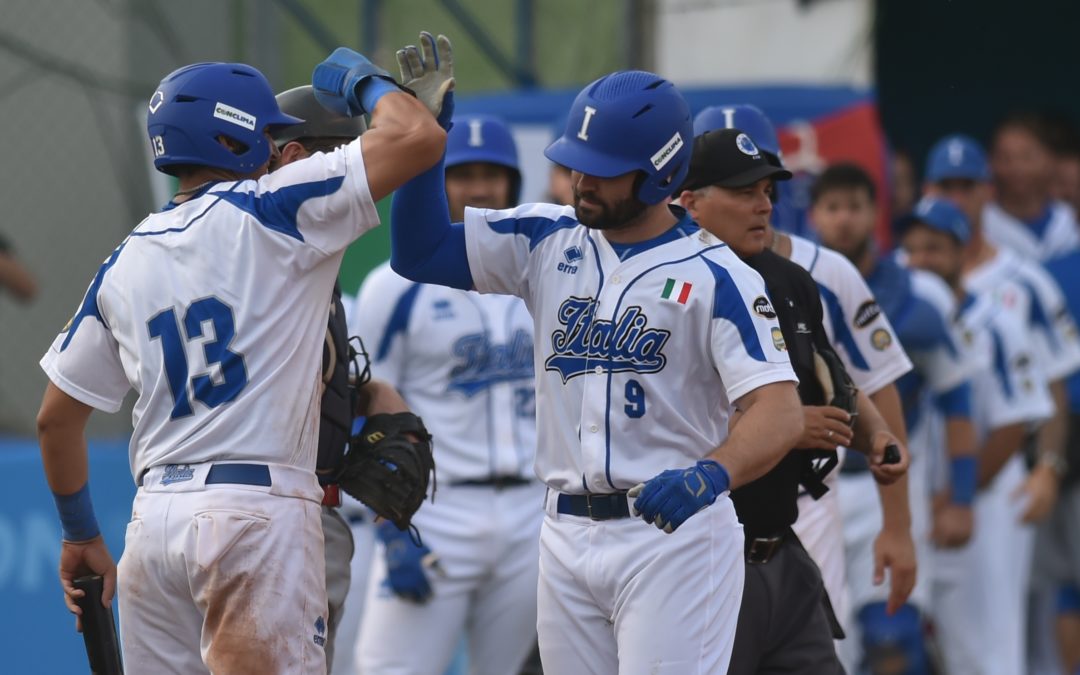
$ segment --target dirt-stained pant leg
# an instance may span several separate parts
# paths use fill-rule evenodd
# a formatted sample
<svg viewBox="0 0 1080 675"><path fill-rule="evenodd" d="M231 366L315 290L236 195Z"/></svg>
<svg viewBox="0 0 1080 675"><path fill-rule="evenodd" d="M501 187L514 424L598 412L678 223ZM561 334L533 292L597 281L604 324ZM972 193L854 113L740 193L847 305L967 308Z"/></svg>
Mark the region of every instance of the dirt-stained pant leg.
<svg viewBox="0 0 1080 675"><path fill-rule="evenodd" d="M289 674L319 674L326 673L327 607L320 505L307 500L281 497L234 488L235 505L218 497L213 506L191 512L192 531L188 541L188 564L195 601L204 614L201 648L204 661L214 673Z"/></svg>

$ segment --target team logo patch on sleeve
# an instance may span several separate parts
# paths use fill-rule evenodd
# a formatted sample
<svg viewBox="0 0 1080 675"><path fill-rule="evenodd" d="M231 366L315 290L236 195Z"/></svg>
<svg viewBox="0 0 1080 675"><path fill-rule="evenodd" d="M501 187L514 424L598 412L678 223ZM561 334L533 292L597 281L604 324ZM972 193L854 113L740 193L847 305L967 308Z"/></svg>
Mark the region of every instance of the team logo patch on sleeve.
<svg viewBox="0 0 1080 675"><path fill-rule="evenodd" d="M871 342L874 348L879 351L883 351L890 347L893 341L893 339L889 331L883 328L879 328L871 334Z"/></svg>
<svg viewBox="0 0 1080 675"><path fill-rule="evenodd" d="M692 282L681 282L671 278L667 278L666 282L661 294L662 299L670 300L673 299L680 304L686 304L691 292L692 286Z"/></svg>
<svg viewBox="0 0 1080 675"><path fill-rule="evenodd" d="M786 343L781 329L777 327L771 328L771 334L774 346L777 351L786 351L787 349Z"/></svg>
<svg viewBox="0 0 1080 675"><path fill-rule="evenodd" d="M879 306L875 300L868 300L860 305L856 311L853 321L855 328L864 328L871 324L880 315L881 311Z"/></svg>
<svg viewBox="0 0 1080 675"><path fill-rule="evenodd" d="M754 311L757 315L767 319L775 319L777 315L769 298L765 296L758 296L753 302L752 306Z"/></svg>

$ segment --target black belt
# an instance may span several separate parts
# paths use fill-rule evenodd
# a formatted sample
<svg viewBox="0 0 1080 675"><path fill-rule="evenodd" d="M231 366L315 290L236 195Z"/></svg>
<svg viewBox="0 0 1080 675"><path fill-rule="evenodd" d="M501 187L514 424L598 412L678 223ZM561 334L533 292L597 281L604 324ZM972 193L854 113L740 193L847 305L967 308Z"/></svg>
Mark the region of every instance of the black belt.
<svg viewBox="0 0 1080 675"><path fill-rule="evenodd" d="M497 490L512 487L525 486L533 483L533 481L523 477L515 475L500 475L484 478L466 479L451 482L451 486L480 487L491 487Z"/></svg>
<svg viewBox="0 0 1080 675"><path fill-rule="evenodd" d="M585 517L597 521L626 518L631 516L626 492L604 494L585 494L579 495L559 494L557 500L557 513Z"/></svg>
<svg viewBox="0 0 1080 675"><path fill-rule="evenodd" d="M745 559L748 564L765 564L774 557L791 533L790 528L769 536L760 536L754 537L747 535L744 544Z"/></svg>
<svg viewBox="0 0 1080 675"><path fill-rule="evenodd" d="M267 465L259 464L232 463L228 464L213 464L207 473L204 484L237 484L270 487L272 484L270 471ZM175 471L177 477L169 482L183 482L190 479L191 475L184 475L191 470L189 465L169 465L177 467ZM140 476L139 485L143 484L143 476Z"/></svg>

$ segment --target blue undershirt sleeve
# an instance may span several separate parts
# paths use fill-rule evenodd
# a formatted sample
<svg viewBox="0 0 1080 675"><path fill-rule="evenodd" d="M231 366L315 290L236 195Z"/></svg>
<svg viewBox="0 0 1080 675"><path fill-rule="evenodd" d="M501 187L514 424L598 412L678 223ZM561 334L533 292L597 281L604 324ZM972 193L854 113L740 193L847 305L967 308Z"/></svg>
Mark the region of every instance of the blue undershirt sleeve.
<svg viewBox="0 0 1080 675"><path fill-rule="evenodd" d="M410 280L468 290L474 286L467 254L464 223L450 223L449 209L445 191L444 160L440 160L435 166L407 182L396 191L392 200L390 224L391 236L391 266L395 272Z"/></svg>

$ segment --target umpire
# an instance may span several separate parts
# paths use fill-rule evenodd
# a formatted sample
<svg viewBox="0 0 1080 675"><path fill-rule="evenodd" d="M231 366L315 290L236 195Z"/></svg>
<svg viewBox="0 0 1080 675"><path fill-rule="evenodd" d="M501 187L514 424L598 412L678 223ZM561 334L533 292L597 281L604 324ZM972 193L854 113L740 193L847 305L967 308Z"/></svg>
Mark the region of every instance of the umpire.
<svg viewBox="0 0 1080 675"><path fill-rule="evenodd" d="M884 422L872 411L853 431L854 411L866 406L865 398L858 395L827 339L822 323L823 314L817 285L805 270L769 249L772 234L769 223L775 181L791 179L791 172L769 163L747 134L735 128L707 132L696 138L688 177L681 190L681 203L702 227L728 244L737 255L763 277L770 297L759 297L753 311L762 317L778 319L781 335L773 335L778 347L787 348L794 369L800 380L799 391L806 417L805 431L798 445L776 467L759 479L730 494L745 533L746 578L729 675L746 675L763 671L821 675L844 672L833 646L834 634L841 636L817 567L791 529L798 516L797 501L800 482L818 497L825 492L822 475L836 464L836 445L872 446L879 451L893 438L883 434ZM816 472L813 461L825 457L825 470Z"/></svg>

